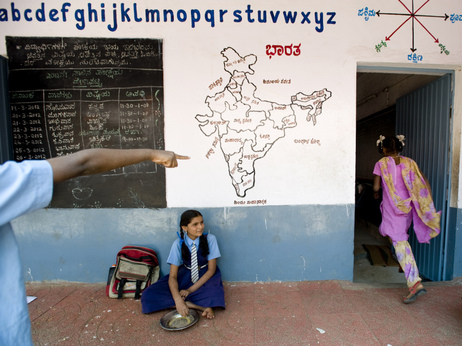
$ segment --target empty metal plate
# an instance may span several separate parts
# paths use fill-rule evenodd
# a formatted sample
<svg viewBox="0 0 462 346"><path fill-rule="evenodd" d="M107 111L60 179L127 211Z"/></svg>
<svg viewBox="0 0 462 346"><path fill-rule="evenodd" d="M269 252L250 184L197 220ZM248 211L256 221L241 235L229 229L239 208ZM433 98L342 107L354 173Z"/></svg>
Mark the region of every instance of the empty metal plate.
<svg viewBox="0 0 462 346"><path fill-rule="evenodd" d="M188 316L182 316L175 310L169 312L164 315L160 320L160 324L163 329L171 331L176 331L185 329L195 324L199 319L199 313L195 310L189 308L189 312Z"/></svg>

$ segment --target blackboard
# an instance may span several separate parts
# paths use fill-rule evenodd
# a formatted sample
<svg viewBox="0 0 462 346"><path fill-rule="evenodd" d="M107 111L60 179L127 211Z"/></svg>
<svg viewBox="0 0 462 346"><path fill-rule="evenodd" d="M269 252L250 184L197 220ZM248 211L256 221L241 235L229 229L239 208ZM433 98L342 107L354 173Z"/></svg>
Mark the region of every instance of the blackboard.
<svg viewBox="0 0 462 346"><path fill-rule="evenodd" d="M9 87L14 155L16 161L47 158L66 155L86 148L117 148L122 149L145 148L164 149L163 78L162 40L152 39L77 38L42 37L6 37L9 74ZM97 175L81 177L55 185L51 208L151 208L166 207L165 170L163 166L148 162L119 169Z"/></svg>

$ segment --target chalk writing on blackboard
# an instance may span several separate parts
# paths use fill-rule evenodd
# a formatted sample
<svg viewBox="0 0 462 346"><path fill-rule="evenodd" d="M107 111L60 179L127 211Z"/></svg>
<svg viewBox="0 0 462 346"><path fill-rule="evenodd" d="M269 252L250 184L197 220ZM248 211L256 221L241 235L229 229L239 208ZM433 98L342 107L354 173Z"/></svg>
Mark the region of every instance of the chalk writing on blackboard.
<svg viewBox="0 0 462 346"><path fill-rule="evenodd" d="M9 84L15 160L40 159L66 155L87 148L121 148L125 149L142 148L164 149L163 80L162 41L154 39L59 38L39 37L6 37L9 62ZM78 178L56 186L51 207L75 208L152 207L166 207L164 168L153 163L142 163L95 176Z"/></svg>

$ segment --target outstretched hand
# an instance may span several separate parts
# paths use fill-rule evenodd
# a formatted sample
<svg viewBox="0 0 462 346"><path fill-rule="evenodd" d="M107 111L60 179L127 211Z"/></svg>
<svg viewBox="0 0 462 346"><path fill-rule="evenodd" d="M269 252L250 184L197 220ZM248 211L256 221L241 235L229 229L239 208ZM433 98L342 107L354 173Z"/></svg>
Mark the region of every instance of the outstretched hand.
<svg viewBox="0 0 462 346"><path fill-rule="evenodd" d="M190 158L188 156L178 155L171 151L158 150L152 149L104 149L90 149L82 150L73 154L65 156L51 158L47 160L52 167L54 182L61 182L78 176L94 174L105 172L114 169L146 161L152 161L167 167L178 167L178 159L184 160Z"/></svg>
<svg viewBox="0 0 462 346"><path fill-rule="evenodd" d="M171 151L156 151L155 156L152 160L154 162L158 164L160 164L168 168L173 168L178 166L178 161L176 160L186 160L190 158L189 156L179 155Z"/></svg>

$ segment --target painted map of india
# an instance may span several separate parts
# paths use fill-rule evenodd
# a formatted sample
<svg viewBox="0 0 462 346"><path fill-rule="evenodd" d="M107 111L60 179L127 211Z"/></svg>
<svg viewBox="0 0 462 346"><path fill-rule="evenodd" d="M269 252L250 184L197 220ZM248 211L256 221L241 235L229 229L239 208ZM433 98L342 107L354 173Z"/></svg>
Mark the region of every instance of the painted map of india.
<svg viewBox="0 0 462 346"><path fill-rule="evenodd" d="M248 76L254 73L252 66L257 62L257 57L252 54L242 57L232 48L226 48L221 53L224 58L224 70L230 74L229 82L224 85L223 89L212 96L208 96L205 101L212 115L197 115L196 119L202 132L207 136L215 135L215 145L219 145L228 166L228 171L237 196L245 197L247 191L255 186L255 165L256 161L263 158L277 141L285 136L286 130L297 126L297 120L303 119L316 125L317 118L322 112L323 103L333 94L325 88L308 94L299 92L291 97L291 104L281 104L260 99L256 95L257 87L249 81Z"/></svg>

